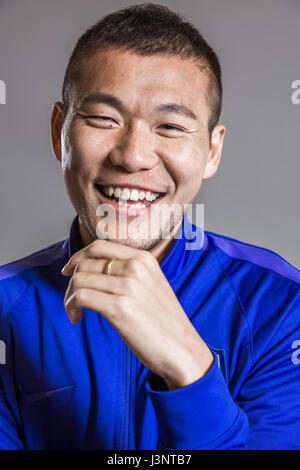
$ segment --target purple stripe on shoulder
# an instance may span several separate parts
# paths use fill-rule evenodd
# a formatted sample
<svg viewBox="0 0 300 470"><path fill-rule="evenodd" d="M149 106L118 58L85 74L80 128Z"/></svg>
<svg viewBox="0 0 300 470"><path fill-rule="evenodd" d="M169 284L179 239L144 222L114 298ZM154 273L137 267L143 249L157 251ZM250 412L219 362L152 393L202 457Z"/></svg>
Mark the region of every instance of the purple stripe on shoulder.
<svg viewBox="0 0 300 470"><path fill-rule="evenodd" d="M251 262L267 269L273 270L273 271L298 283L300 283L300 271L275 252L265 248L250 244L222 235L211 232L206 232L206 233L214 245L219 248L231 257Z"/></svg>
<svg viewBox="0 0 300 470"><path fill-rule="evenodd" d="M58 256L62 256L64 251L66 251L66 245L65 241L60 241L50 246L32 254L20 259L1 266L0 267L0 280L3 280L21 273L21 272L39 265L45 265L49 264L53 262L54 258ZM58 252L61 251L61 254Z"/></svg>

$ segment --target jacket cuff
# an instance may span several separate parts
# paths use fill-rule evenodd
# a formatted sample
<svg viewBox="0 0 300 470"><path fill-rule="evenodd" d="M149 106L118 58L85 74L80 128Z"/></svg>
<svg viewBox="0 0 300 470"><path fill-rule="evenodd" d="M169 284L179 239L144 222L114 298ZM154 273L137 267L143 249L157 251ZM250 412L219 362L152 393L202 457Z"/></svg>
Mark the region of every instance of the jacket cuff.
<svg viewBox="0 0 300 470"><path fill-rule="evenodd" d="M232 426L238 415L238 407L232 399L223 375L218 366L217 358L214 353L214 363L205 375L195 382L179 389L169 391L163 380L152 373L147 377L145 387L150 397L158 423L159 435L159 447L163 449L197 449L209 444L216 440Z"/></svg>

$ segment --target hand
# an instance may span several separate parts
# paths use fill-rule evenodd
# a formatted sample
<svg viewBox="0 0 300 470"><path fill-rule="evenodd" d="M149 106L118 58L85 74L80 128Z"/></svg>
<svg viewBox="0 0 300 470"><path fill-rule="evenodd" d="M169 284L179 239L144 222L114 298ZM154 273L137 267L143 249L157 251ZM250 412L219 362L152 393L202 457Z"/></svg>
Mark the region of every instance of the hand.
<svg viewBox="0 0 300 470"><path fill-rule="evenodd" d="M81 308L92 309L105 317L117 331L131 350L147 368L164 379L170 389L180 388L201 378L212 365L213 355L189 320L161 269L157 260L150 252L137 249L105 240L97 240L74 254L61 273L71 277L64 301L65 308L72 322L77 324L82 318ZM118 258L112 263L109 275L103 274L106 263L110 258Z"/></svg>

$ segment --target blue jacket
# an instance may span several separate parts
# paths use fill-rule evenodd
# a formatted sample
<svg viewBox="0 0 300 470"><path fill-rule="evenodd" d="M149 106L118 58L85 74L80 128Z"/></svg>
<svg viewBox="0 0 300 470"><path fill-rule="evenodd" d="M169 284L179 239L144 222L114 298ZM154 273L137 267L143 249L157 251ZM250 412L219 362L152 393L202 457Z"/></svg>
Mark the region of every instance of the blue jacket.
<svg viewBox="0 0 300 470"><path fill-rule="evenodd" d="M300 366L298 356L300 341L299 271L273 252L223 236L202 230L191 224L181 232L160 266L192 323L214 354L214 364L204 377L185 387L169 392L161 378L149 371L128 348L117 332L101 314L83 308L83 321L72 325L65 311L63 301L69 280L59 272L73 254L81 247L77 216L72 225L69 238L0 268L0 338L2 349L0 372L0 449L300 449ZM196 230L201 239L198 249L186 249L190 234Z"/></svg>

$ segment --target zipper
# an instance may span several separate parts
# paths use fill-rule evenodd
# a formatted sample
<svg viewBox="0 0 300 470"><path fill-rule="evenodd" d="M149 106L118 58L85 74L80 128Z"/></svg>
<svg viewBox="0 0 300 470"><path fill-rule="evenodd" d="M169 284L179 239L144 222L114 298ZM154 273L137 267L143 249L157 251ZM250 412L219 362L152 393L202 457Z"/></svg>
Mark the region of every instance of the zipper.
<svg viewBox="0 0 300 470"><path fill-rule="evenodd" d="M131 389L132 383L131 379L132 361L132 354L127 345L123 341L122 367L123 373L123 381L122 379L123 387L123 414L121 420L120 426L119 443L119 449L124 450L128 450L130 443L130 426L131 404Z"/></svg>

